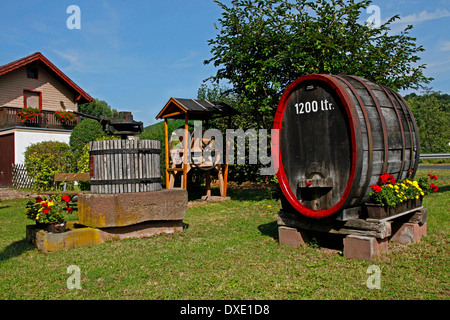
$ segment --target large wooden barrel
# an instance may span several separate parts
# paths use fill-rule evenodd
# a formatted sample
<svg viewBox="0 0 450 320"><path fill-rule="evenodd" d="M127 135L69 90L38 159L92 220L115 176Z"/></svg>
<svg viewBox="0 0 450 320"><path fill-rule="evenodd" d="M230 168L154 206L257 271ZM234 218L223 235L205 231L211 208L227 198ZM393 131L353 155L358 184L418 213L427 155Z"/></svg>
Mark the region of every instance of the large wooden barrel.
<svg viewBox="0 0 450 320"><path fill-rule="evenodd" d="M279 129L279 141L272 142L279 148L279 168L277 175L280 186L289 206L304 216L319 218L331 216L349 208L360 206L369 200L370 185L377 184L379 178L385 171L391 174L397 179L404 179L415 174L419 159L419 136L417 126L411 110L404 99L394 90L356 76L311 74L300 77L286 89L279 103L274 120L274 129Z"/></svg>
<svg viewBox="0 0 450 320"><path fill-rule="evenodd" d="M89 146L90 160L90 187L92 193L120 193L143 192L161 190L160 156L161 150L161 142L154 140L106 140L91 142Z"/></svg>

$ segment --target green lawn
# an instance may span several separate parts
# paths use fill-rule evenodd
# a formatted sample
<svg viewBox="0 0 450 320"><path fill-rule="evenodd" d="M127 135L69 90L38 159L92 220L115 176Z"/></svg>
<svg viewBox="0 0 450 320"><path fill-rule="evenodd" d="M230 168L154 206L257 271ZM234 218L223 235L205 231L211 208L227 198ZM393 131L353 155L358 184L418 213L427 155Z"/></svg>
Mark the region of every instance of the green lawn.
<svg viewBox="0 0 450 320"><path fill-rule="evenodd" d="M186 225L185 233L172 236L161 236L149 239L129 239L44 255L25 241L25 225L30 224L23 212L26 200L0 201L0 299L224 299L446 299L450 299L449 280L449 246L450 170L433 170L438 177L439 192L426 198L423 205L428 208L428 235L419 244L403 245L390 242L388 254L372 262L347 259L337 252L320 248L318 243L297 249L279 245L277 241L276 217L280 206L278 201L271 200L266 190L230 190L231 201L189 208L184 221ZM367 268L374 263L381 268L381 289L367 289L366 282L368 277ZM66 283L69 276L66 272L69 265L77 265L81 271L81 289L68 290ZM419 175L426 175L428 170L419 170Z"/></svg>

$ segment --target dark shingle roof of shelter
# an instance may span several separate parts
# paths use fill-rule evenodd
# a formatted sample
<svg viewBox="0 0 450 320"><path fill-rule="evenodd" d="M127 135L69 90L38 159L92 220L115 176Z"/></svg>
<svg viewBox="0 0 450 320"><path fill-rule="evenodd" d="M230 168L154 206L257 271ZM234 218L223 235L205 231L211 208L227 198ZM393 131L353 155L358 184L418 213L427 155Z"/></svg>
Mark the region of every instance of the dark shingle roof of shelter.
<svg viewBox="0 0 450 320"><path fill-rule="evenodd" d="M222 102L214 102L207 100L182 99L180 98L171 98L157 116L156 119L165 118L173 118L184 119L186 113L188 114L189 118L194 120L196 119L200 120L215 117L232 116L240 113L238 111L227 104Z"/></svg>

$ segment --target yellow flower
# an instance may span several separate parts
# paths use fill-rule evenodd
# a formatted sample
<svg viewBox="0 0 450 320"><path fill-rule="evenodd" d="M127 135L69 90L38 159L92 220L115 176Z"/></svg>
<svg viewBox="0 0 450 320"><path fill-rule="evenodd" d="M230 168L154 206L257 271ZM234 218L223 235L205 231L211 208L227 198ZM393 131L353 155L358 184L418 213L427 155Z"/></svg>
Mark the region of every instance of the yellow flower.
<svg viewBox="0 0 450 320"><path fill-rule="evenodd" d="M418 194L415 198L415 199L419 199L419 198Z"/></svg>

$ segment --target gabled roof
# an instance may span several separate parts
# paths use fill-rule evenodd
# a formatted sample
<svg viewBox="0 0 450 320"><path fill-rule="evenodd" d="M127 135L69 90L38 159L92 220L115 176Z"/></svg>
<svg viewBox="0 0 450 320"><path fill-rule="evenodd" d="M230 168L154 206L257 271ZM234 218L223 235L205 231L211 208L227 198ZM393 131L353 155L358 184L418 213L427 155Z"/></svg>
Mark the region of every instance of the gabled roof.
<svg viewBox="0 0 450 320"><path fill-rule="evenodd" d="M44 56L39 52L33 54L21 59L12 62L2 66L0 66L0 76L10 72L24 66L28 65L32 63L38 63L42 67L48 71L59 80L74 93L79 93L76 99L79 104L88 102L92 102L94 99L88 94L83 90L59 69Z"/></svg>
<svg viewBox="0 0 450 320"><path fill-rule="evenodd" d="M222 102L212 102L208 100L180 99L181 98L170 98L164 107L155 118L158 119L168 118L179 119L184 119L186 114L188 114L190 120L201 120L215 117L232 116L240 113L238 111L227 104Z"/></svg>

